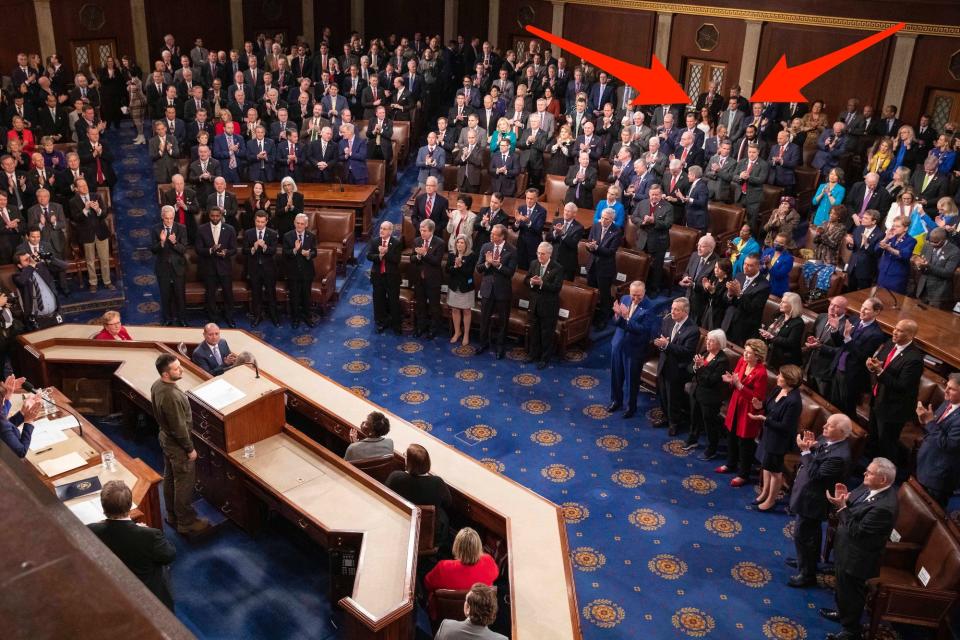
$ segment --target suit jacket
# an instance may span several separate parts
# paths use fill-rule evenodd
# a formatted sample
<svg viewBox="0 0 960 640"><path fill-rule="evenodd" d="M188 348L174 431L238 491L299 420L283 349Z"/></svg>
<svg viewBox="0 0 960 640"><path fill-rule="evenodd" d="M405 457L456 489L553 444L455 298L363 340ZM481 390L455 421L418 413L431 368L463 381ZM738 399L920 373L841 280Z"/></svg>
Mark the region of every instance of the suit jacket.
<svg viewBox="0 0 960 640"><path fill-rule="evenodd" d="M927 266L921 270L917 285L916 297L927 299L933 305L940 306L953 301L954 279L955 272L960 263L960 248L947 241L939 251L927 242L920 255L927 260Z"/></svg>
<svg viewBox="0 0 960 640"><path fill-rule="evenodd" d="M586 136L582 134L577 136L572 150L579 154L582 145L587 145L591 166L596 167L599 160L603 155L604 149L603 138L595 132L590 138L589 144L586 139Z"/></svg>
<svg viewBox="0 0 960 640"><path fill-rule="evenodd" d="M914 418L920 382L924 366L923 362L924 354L915 342L911 343L892 359L876 378L876 392L874 396L872 410L878 413L882 420L892 422L905 422ZM894 346L893 341L888 341L876 355L882 365Z"/></svg>
<svg viewBox="0 0 960 640"><path fill-rule="evenodd" d="M550 229L548 238L554 247L553 258L563 266L565 280L573 280L579 272L578 257L578 251L579 243L583 236L584 227L574 218L565 234L562 230ZM558 221L563 224L562 218Z"/></svg>
<svg viewBox="0 0 960 640"><path fill-rule="evenodd" d="M517 154L507 152L505 161L502 153L491 154L489 171L492 191L501 193L506 197L513 197L516 193L516 180L517 176L520 172L520 162ZM501 168L505 168L507 173L503 174L497 172Z"/></svg>
<svg viewBox="0 0 960 640"><path fill-rule="evenodd" d="M817 143L817 151L811 161L811 166L820 170L823 175L828 174L830 170L837 166L841 157L846 150L850 140L849 136L845 134L837 137L831 128L824 131L820 136ZM831 148L828 148L828 143L835 138L837 139Z"/></svg>
<svg viewBox="0 0 960 640"><path fill-rule="evenodd" d="M694 370L691 363L691 369L695 385L692 397L698 402L718 409L729 394L729 385L722 380L723 374L730 371L730 366L728 358L725 352L721 350L716 355L709 363ZM705 358L708 354L705 350L702 354Z"/></svg>
<svg viewBox="0 0 960 640"><path fill-rule="evenodd" d="M452 156L451 163L458 166L456 186L458 189L465 185L475 188L479 187L481 180L481 173L483 166L483 144L478 142L470 153L465 158L463 152L468 149L468 145L463 145L463 148Z"/></svg>
<svg viewBox="0 0 960 640"><path fill-rule="evenodd" d="M730 156L723 158L718 154L714 154L710 158L705 167L704 177L707 181L711 200L725 202L729 202L732 194L731 189L731 178L736 166L735 160ZM717 168L714 169L715 164Z"/></svg>
<svg viewBox="0 0 960 640"><path fill-rule="evenodd" d="M402 241L398 238L391 236L388 242L386 254L381 258L379 251L381 240L378 236L372 236L369 240L366 255L367 260L371 262L370 275L370 280L375 281L383 276L390 277L398 277L400 267L402 247ZM385 272L381 275L380 268L382 262Z"/></svg>
<svg viewBox="0 0 960 640"><path fill-rule="evenodd" d="M863 208L863 203L866 193L866 187L865 182L861 181L854 184L846 193L845 203L851 212L858 215ZM865 209L872 209L882 213L888 211L890 206L890 202L889 191L879 186L873 191Z"/></svg>
<svg viewBox="0 0 960 640"><path fill-rule="evenodd" d="M443 168L446 163L446 153L443 147L438 145L430 152L429 146L425 145L418 150L416 161L416 165L419 171L417 180L419 184L423 184L428 177L436 177L442 189L443 175ZM429 156L436 164L426 164Z"/></svg>
<svg viewBox="0 0 960 640"><path fill-rule="evenodd" d="M702 179L698 179L694 185L692 185L686 195L691 201L685 202L685 221L687 226L706 231L708 224L709 187L706 181Z"/></svg>
<svg viewBox="0 0 960 640"><path fill-rule="evenodd" d="M315 235L308 230L304 230L304 240L298 252L294 250L297 239L297 233L295 229L284 233L283 238L283 252L286 262L286 280L301 280L312 281L315 276L314 258L317 254L317 241ZM309 251L309 257L304 257L301 252L305 250Z"/></svg>
<svg viewBox="0 0 960 640"><path fill-rule="evenodd" d="M246 155L248 162L248 167L249 179L252 181L263 181L268 182L273 180L274 174L274 167L276 155L276 146L273 140L265 136L263 142L263 148L266 155L265 159L258 159L257 157L260 152L260 141L253 139L246 141Z"/></svg>
<svg viewBox="0 0 960 640"><path fill-rule="evenodd" d="M765 419L762 426L761 447L764 454L783 455L790 451L794 445L799 419L802 409L802 400L800 391L796 388L792 389L779 401L775 400L781 391L779 387L774 387L765 401L764 410Z"/></svg>
<svg viewBox="0 0 960 640"><path fill-rule="evenodd" d="M354 135L350 149L350 155L348 158L345 153L348 146L348 142L345 138L340 140L338 144L338 161L344 165L345 182L352 184L366 184L368 179L368 172L366 162L368 155L366 141L358 135Z"/></svg>
<svg viewBox="0 0 960 640"><path fill-rule="evenodd" d="M179 143L175 136L167 134L164 139L166 143L163 154L160 150L160 140L159 136L153 136L149 141L149 155L153 165L154 180L159 184L169 183L173 175L177 174L179 171L177 160L180 154L180 150Z"/></svg>
<svg viewBox="0 0 960 640"><path fill-rule="evenodd" d="M256 270L268 276L275 277L276 271L276 263L275 259L277 246L279 242L279 233L275 230L268 227L263 231L263 239L267 246L266 249L253 246L257 239L258 231L254 228L248 229L243 232L243 242L242 253L246 258L247 270L248 274Z"/></svg>
<svg viewBox="0 0 960 640"><path fill-rule="evenodd" d="M887 251L882 251L878 265L877 285L887 288L900 293L906 293L907 282L910 270L910 260L917 242L908 232L901 237L892 239L889 244L898 251L896 256Z"/></svg>
<svg viewBox="0 0 960 640"><path fill-rule="evenodd" d="M415 287L424 286L431 288L438 288L442 285L443 273L442 261L446 253L446 245L443 241L442 236L434 233L431 237L425 254L421 257L414 252L411 256L411 263L412 283ZM424 239L418 235L414 242L414 249L422 247L424 243Z"/></svg>
<svg viewBox="0 0 960 640"><path fill-rule="evenodd" d="M758 274L747 289L742 289L740 296L734 298L727 295L728 306L721 327L726 333L729 340L742 346L747 339L757 337L762 318L762 313L770 293L770 286L765 276ZM745 281L745 273L740 273L735 278L742 286Z"/></svg>
<svg viewBox="0 0 960 640"><path fill-rule="evenodd" d="M834 542L835 563L838 572L844 572L865 580L872 578L879 574L880 562L898 516L898 500L897 489L892 486L869 498L869 488L862 485L849 494L846 507L838 512L839 524L836 531Z"/></svg>
<svg viewBox="0 0 960 640"><path fill-rule="evenodd" d="M215 245L212 232L212 227L210 223L203 224L198 229L195 244L200 272L204 273L208 268L220 276L231 276L233 257L237 252L237 238L235 228L226 222L222 222L219 240L219 249L225 253L221 256L214 253Z"/></svg>
<svg viewBox="0 0 960 640"><path fill-rule="evenodd" d="M155 274L159 280L175 277L184 277L186 268L187 230L184 225L174 222L172 228L177 242L172 242L168 239L161 244L160 235L164 228L162 224L158 224L153 227L151 234L152 240L150 248L152 253L156 256L155 267Z"/></svg>
<svg viewBox="0 0 960 640"><path fill-rule="evenodd" d="M933 419L925 424L925 433L917 455L917 478L923 486L939 491L952 492L960 475L960 409L954 408L946 418L942 418L944 413L950 405L945 400L935 412Z"/></svg>
<svg viewBox="0 0 960 640"><path fill-rule="evenodd" d="M649 344L648 313L652 312L652 305L648 298L644 298L629 318L625 319L618 314L614 315L613 321L615 328L614 334L611 340L611 360L619 355L628 360L639 358L642 362L646 355ZM629 295L625 295L620 298L620 303L629 309L631 305L631 299Z"/></svg>
<svg viewBox="0 0 960 640"><path fill-rule="evenodd" d="M727 127L727 137L736 143L743 136L746 127L744 115L739 109L731 113L728 109L721 112L717 123Z"/></svg>
<svg viewBox="0 0 960 640"><path fill-rule="evenodd" d="M110 213L97 193L89 193L89 202L97 201L100 206L99 214L91 208L86 208L79 194L70 201L71 217L75 224L77 242L81 244L92 243L96 240L104 240L109 238L109 228L105 222Z"/></svg>
<svg viewBox="0 0 960 640"><path fill-rule="evenodd" d="M786 320L781 328L769 342L769 349L767 359L767 363L771 369L778 369L785 364L793 364L798 366L802 365L802 348L805 325L803 319L799 317L794 317Z"/></svg>
<svg viewBox="0 0 960 640"><path fill-rule="evenodd" d="M500 266L488 266L485 259L487 252L495 252L495 245L491 242L485 243L478 252L477 271L481 276L481 283L478 293L483 300L490 299L497 301L509 301L512 297L512 277L517 268L517 256L516 249L504 241L500 255Z"/></svg>
<svg viewBox="0 0 960 640"><path fill-rule="evenodd" d="M878 246L879 242L885 234L879 226L874 228L868 237L866 246L863 246L863 236L866 229L860 224L854 228L852 235L853 244L851 257L848 264L848 271L862 281L872 281L876 278L880 253Z"/></svg>
<svg viewBox="0 0 960 640"><path fill-rule="evenodd" d="M759 206L763 196L763 186L767 181L770 165L764 160L760 158L755 162L748 177L745 182L747 186L745 195L741 186L744 182L739 175L749 167L749 161L746 157L737 163L730 176L734 187L735 200L743 202L746 207Z"/></svg>
<svg viewBox="0 0 960 640"><path fill-rule="evenodd" d="M216 346L212 347L205 341L195 348L191 356L191 360L200 367L212 375L217 376L222 375L228 368L224 361L231 351L226 340L222 338ZM214 349L219 351L221 358L221 363L218 365L214 353Z"/></svg>
<svg viewBox="0 0 960 640"><path fill-rule="evenodd" d="M828 313L821 313L816 318L811 335L820 341L821 346L811 352L808 363L808 376L813 379L817 379L823 382L828 382L834 371L833 364L843 342L843 332L849 319L845 315L839 319L836 331L832 331L827 323Z"/></svg>
<svg viewBox="0 0 960 640"><path fill-rule="evenodd" d="M580 169L580 164L574 164L569 169L564 181L568 187L565 198L565 202L574 202L578 207L583 208L592 209L594 205L593 189L595 188L597 181L597 170L594 166L589 165L585 168L583 181L579 183L575 182Z"/></svg>
<svg viewBox="0 0 960 640"><path fill-rule="evenodd" d="M590 89L588 100L588 109L595 111L602 111L603 105L609 102L615 105L616 97L616 88L610 81L603 86L599 83L593 85Z"/></svg>
<svg viewBox="0 0 960 640"><path fill-rule="evenodd" d="M368 122L366 135L368 152L371 158L384 159L389 166L393 153L392 145L393 135L393 121L388 118L384 118L378 143L378 134L373 132L378 121L374 118Z"/></svg>
<svg viewBox="0 0 960 640"><path fill-rule="evenodd" d="M686 291L686 295L690 302L690 316L694 323L698 323L709 302L710 295L703 287L703 278L708 277L712 274L718 258L716 254L712 252L705 260L698 253L694 252L690 257L684 275L690 277L693 283Z"/></svg>
<svg viewBox="0 0 960 640"><path fill-rule="evenodd" d="M59 135L61 140L68 140L71 134L69 124L69 120L65 111L60 107L55 108L55 115L51 114L50 109L44 106L38 111L38 126L42 135L56 136Z"/></svg>
<svg viewBox="0 0 960 640"><path fill-rule="evenodd" d="M836 352L834 361L831 365L831 370L837 370L844 353L848 354L845 359L845 374L847 384L851 391L857 393L865 389L869 379L865 363L866 359L874 354L886 339L886 335L876 321L861 329L859 320L851 320L854 328L850 341L844 342L842 334L835 338L839 346Z"/></svg>
<svg viewBox="0 0 960 640"><path fill-rule="evenodd" d="M84 136L77 145L77 152L80 159L81 165L86 175L90 176L89 182L91 190L94 190L98 185L96 181L97 169L97 159L93 155L93 150L90 141ZM101 138L100 144L103 151L99 157L100 161L100 167L105 179L106 185L112 187L116 183L117 177L112 165L113 161L113 155L108 144Z"/></svg>
<svg viewBox="0 0 960 640"><path fill-rule="evenodd" d="M934 173L927 183L926 189L923 189L923 184L927 177L926 173L921 169L911 174L911 182L918 200L925 200L924 209L926 213L932 217L937 216L937 201L942 197L947 195L949 181L948 176L941 175L939 172Z"/></svg>
<svg viewBox="0 0 960 640"><path fill-rule="evenodd" d="M307 175L312 175L314 180L320 182L332 182L336 175L336 168L338 160L338 147L336 142L332 138L326 145L326 149L324 152L322 139L318 139L306 145L306 150L304 159L309 168ZM322 170L317 167L317 163L322 161L327 163L327 168Z"/></svg>
<svg viewBox="0 0 960 640"><path fill-rule="evenodd" d="M36 226L40 226L40 219L43 209L38 203L28 209L26 218L27 224L27 229ZM58 227L63 227L66 223L63 207L60 204L53 202L48 203L49 216L56 216L58 223ZM44 230L49 223L48 219L43 226Z"/></svg>
<svg viewBox="0 0 960 640"><path fill-rule="evenodd" d="M662 199L653 209L654 221L646 225L642 220L650 214L651 206L649 198L644 198L637 205L631 214L631 219L636 228L637 239L635 248L650 253L657 251L666 251L669 247L669 230L674 221L674 210L671 204Z"/></svg>
<svg viewBox="0 0 960 640"><path fill-rule="evenodd" d="M140 526L131 520L105 520L91 524L87 527L139 578L150 591L172 611L174 606L169 581L167 566L176 558L176 550L173 544L168 541L161 530Z"/></svg>
<svg viewBox="0 0 960 640"><path fill-rule="evenodd" d="M480 109L476 114L479 119L479 126L486 131L495 131L497 127L497 122L502 115L495 107L490 110L489 116L486 109ZM456 114L456 109L453 110Z"/></svg>
<svg viewBox="0 0 960 640"><path fill-rule="evenodd" d="M801 456L801 460L790 496L789 505L793 512L805 518L826 520L830 506L826 498L826 491L833 492L836 483L846 481L851 460L851 452L849 442L844 440L830 444L822 436L808 454Z"/></svg>
<svg viewBox="0 0 960 640"><path fill-rule="evenodd" d="M526 128L522 131L517 141L517 148L519 151L519 159L520 167L534 173L542 173L544 169L544 161L543 154L549 143L548 129L541 125L537 132L532 143L528 143L528 140L533 133L532 129Z"/></svg>
<svg viewBox="0 0 960 640"><path fill-rule="evenodd" d="M768 158L769 168L770 166L768 179L770 184L786 187L793 187L796 182L795 168L801 164L802 159L800 150L798 146L792 143L789 143L783 147L782 154L780 145L772 145ZM782 163L778 162L775 164L775 159L782 159Z"/></svg>
<svg viewBox="0 0 960 640"><path fill-rule="evenodd" d="M530 283L531 278L540 274L541 265L538 260L534 258L528 266L524 282L528 289L529 301L528 314L547 319L556 319L559 311L559 293L563 285L564 269L560 263L552 259L548 262L542 277L542 285L534 285Z"/></svg>
<svg viewBox="0 0 960 640"><path fill-rule="evenodd" d="M213 183L215 178L222 175L219 162L213 158L209 158L206 167L206 172L210 176L206 178L202 177L204 171L200 160L196 160L189 165L187 179L188 182L193 185L196 191L198 200L205 203L208 195L214 191Z"/></svg>
<svg viewBox="0 0 960 640"><path fill-rule="evenodd" d="M588 249L587 265L588 275L592 272L595 278L613 278L616 273L616 253L623 240L623 231L613 223L604 234L602 230L602 224L593 224L590 229L588 241L596 240L598 244L596 249Z"/></svg>
<svg viewBox="0 0 960 640"><path fill-rule="evenodd" d="M506 640L505 636L492 630L488 627L484 627L474 624L468 620L459 621L447 619L443 621L438 630L435 640Z"/></svg>
<svg viewBox="0 0 960 640"><path fill-rule="evenodd" d="M306 145L299 142L295 143L295 149L291 150L291 147L294 143L284 140L277 145L275 159L275 178L281 180L286 177L291 177L298 181L302 178ZM290 168L289 158L291 155L295 158L292 171Z"/></svg>
<svg viewBox="0 0 960 640"><path fill-rule="evenodd" d="M197 199L195 189L185 185L182 195L184 215L184 223L190 238L194 239L197 225L195 215L200 212L200 205ZM177 195L175 189L170 189L163 192L160 199L162 204L172 206L177 212L175 215L175 220L179 220L179 208L177 202Z"/></svg>
<svg viewBox="0 0 960 640"><path fill-rule="evenodd" d="M682 384L688 380L690 376L689 368L692 363L700 338L699 328L694 318L688 317L679 328L675 337L660 351L657 369L657 378L661 377L669 382ZM660 335L669 338L677 322L668 316L661 322Z"/></svg>

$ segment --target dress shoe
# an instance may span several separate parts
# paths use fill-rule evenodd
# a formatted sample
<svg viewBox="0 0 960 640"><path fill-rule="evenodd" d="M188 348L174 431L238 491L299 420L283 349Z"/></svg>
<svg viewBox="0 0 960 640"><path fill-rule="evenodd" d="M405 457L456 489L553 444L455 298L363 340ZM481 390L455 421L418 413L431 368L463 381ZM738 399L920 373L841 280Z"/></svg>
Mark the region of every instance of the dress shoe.
<svg viewBox="0 0 960 640"><path fill-rule="evenodd" d="M417 338L421 337L424 333L421 329L417 328L419 329L414 329L413 333L413 337Z"/></svg>
<svg viewBox="0 0 960 640"><path fill-rule="evenodd" d="M300 321L296 319L292 320L291 325L293 329L298 329L300 325Z"/></svg>
<svg viewBox="0 0 960 640"><path fill-rule="evenodd" d="M816 578L808 578L799 574L793 576L787 581L787 585L792 588L807 588L816 586Z"/></svg>
<svg viewBox="0 0 960 640"><path fill-rule="evenodd" d="M376 328L376 333L379 334L383 334L386 329L386 327L382 325L377 325Z"/></svg>
<svg viewBox="0 0 960 640"><path fill-rule="evenodd" d="M91 293L96 293L98 289L96 284L92 284L90 286L89 284L88 292Z"/></svg>
<svg viewBox="0 0 960 640"><path fill-rule="evenodd" d="M617 402L613 402L605 408L608 413L612 413L618 410L622 407L621 403Z"/></svg>
<svg viewBox="0 0 960 640"><path fill-rule="evenodd" d="M741 487L747 485L749 481L739 476L734 478L730 481L729 485L736 488Z"/></svg>
<svg viewBox="0 0 960 640"><path fill-rule="evenodd" d="M496 357L497 360L501 360L504 359L505 355L505 351L501 349L497 352Z"/></svg>
<svg viewBox="0 0 960 640"><path fill-rule="evenodd" d="M714 469L714 472L723 474L730 473L733 471L726 465L721 465Z"/></svg>
<svg viewBox="0 0 960 640"><path fill-rule="evenodd" d="M547 366L547 362L542 360L537 363L536 367L538 370L542 370L546 368Z"/></svg>
<svg viewBox="0 0 960 640"><path fill-rule="evenodd" d="M168 327L172 327L174 326L174 322L172 321L165 321L163 324L163 326Z"/></svg>
<svg viewBox="0 0 960 640"><path fill-rule="evenodd" d="M634 417L636 413L636 409L629 409L623 413L622 418L624 419L628 419Z"/></svg>
<svg viewBox="0 0 960 640"><path fill-rule="evenodd" d="M490 345L484 344L478 347L475 352L475 355L480 355L484 353L488 350L489 346Z"/></svg>
<svg viewBox="0 0 960 640"><path fill-rule="evenodd" d="M251 328L255 328L256 327L260 324L262 320L262 316L257 316L252 320L251 324Z"/></svg>
<svg viewBox="0 0 960 640"><path fill-rule="evenodd" d="M425 339L428 340L433 340L436 338L436 334L432 331L429 331L424 334Z"/></svg>
<svg viewBox="0 0 960 640"><path fill-rule="evenodd" d="M308 327L312 328L316 326L316 321L311 317L309 316L304 319L304 324Z"/></svg>
<svg viewBox="0 0 960 640"><path fill-rule="evenodd" d="M792 568L797 568L798 566L798 562L796 558L786 558L784 562L785 564L786 565Z"/></svg>
<svg viewBox="0 0 960 640"><path fill-rule="evenodd" d="M699 460L708 461L718 458L718 453L714 450L706 449L703 454L699 456Z"/></svg>
<svg viewBox="0 0 960 640"><path fill-rule="evenodd" d="M203 518L198 518L190 524L185 526L178 526L177 529L178 533L189 535L194 535L205 531L209 529L211 525L207 519Z"/></svg>
<svg viewBox="0 0 960 640"><path fill-rule="evenodd" d="M818 608L818 614L822 617L833 622L839 622L840 616L839 611L835 609L825 608Z"/></svg>
<svg viewBox="0 0 960 640"><path fill-rule="evenodd" d="M176 324L180 327L188 327L189 325L185 321L181 320Z"/></svg>
<svg viewBox="0 0 960 640"><path fill-rule="evenodd" d="M116 286L111 283L112 284L107 284L105 285L106 289L111 290L116 290Z"/></svg>

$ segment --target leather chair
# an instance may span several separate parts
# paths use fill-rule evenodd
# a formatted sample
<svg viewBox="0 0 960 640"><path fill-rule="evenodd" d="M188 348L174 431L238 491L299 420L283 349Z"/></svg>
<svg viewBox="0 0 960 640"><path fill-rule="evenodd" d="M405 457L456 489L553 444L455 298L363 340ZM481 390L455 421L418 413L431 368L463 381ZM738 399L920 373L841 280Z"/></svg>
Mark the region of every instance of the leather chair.
<svg viewBox="0 0 960 640"><path fill-rule="evenodd" d="M205 303L206 295L206 289L198 273L198 268L196 252L190 247L185 254L186 261L185 278L185 295L187 307L196 307L201 306Z"/></svg>
<svg viewBox="0 0 960 640"><path fill-rule="evenodd" d="M605 200L607 196L607 191L610 185L609 183L598 180L594 188L593 193L594 205L600 202Z"/></svg>
<svg viewBox="0 0 960 640"><path fill-rule="evenodd" d="M701 233L696 229L675 224L669 230L671 262L664 267L668 270L671 283L677 281L686 268L691 255L695 250Z"/></svg>
<svg viewBox="0 0 960 640"><path fill-rule="evenodd" d="M622 248L633 249L637 246L637 226L633 223L628 210L623 231L623 241ZM585 236L589 233L589 229L585 228Z"/></svg>
<svg viewBox="0 0 960 640"><path fill-rule="evenodd" d="M567 186L564 181L565 176L561 176L547 175L545 179L544 190L544 199L549 202L564 202L567 190Z"/></svg>
<svg viewBox="0 0 960 640"><path fill-rule="evenodd" d="M395 121L393 124L393 140L397 143L398 148L394 154L394 157L398 168L406 164L409 152L410 144L410 122L401 122Z"/></svg>
<svg viewBox="0 0 960 640"><path fill-rule="evenodd" d="M367 159L368 179L368 184L377 186L377 190L374 195L374 209L379 210L383 205L386 192L386 188L387 168L383 160L373 160Z"/></svg>
<svg viewBox="0 0 960 640"><path fill-rule="evenodd" d="M234 302L249 305L251 298L251 292L246 275L246 260L238 254L235 258L231 265L231 286ZM222 295L218 293L218 298Z"/></svg>
<svg viewBox="0 0 960 640"><path fill-rule="evenodd" d="M448 190L455 188L457 185L457 174L458 166L448 162L442 169L443 181L443 187Z"/></svg>
<svg viewBox="0 0 960 640"><path fill-rule="evenodd" d="M725 243L738 235L745 218L745 210L743 206L736 204L727 204L719 202L709 202L708 207L708 231L716 238L718 245L718 250L722 250Z"/></svg>
<svg viewBox="0 0 960 640"><path fill-rule="evenodd" d="M867 637L875 638L881 620L943 630L943 626L960 593L960 532L955 524L949 521L939 521L932 528L923 547L919 550L908 548L899 549L888 547L878 576L868 581L869 592L867 606L870 611L870 627ZM924 584L917 575L922 573L927 578Z"/></svg>
<svg viewBox="0 0 960 640"><path fill-rule="evenodd" d="M331 209L321 209L316 211L314 228L317 234L318 249L330 249L335 252L337 265L343 266L354 259L354 247L356 238L355 231L355 213L351 211Z"/></svg>
<svg viewBox="0 0 960 640"><path fill-rule="evenodd" d="M395 470L401 470L403 466L401 460L392 454L385 454L385 455L352 460L349 462L354 466L381 483L385 483L387 477Z"/></svg>
<svg viewBox="0 0 960 640"><path fill-rule="evenodd" d="M310 301L311 305L319 309L321 314L325 314L327 309L337 298L336 283L337 264L335 251L327 248L318 248L317 255L314 259L315 277L311 284Z"/></svg>
<svg viewBox="0 0 960 640"><path fill-rule="evenodd" d="M617 272L615 283L617 297L628 293L630 283L637 280L645 282L648 274L650 263L649 253L620 248L615 255Z"/></svg>
<svg viewBox="0 0 960 640"><path fill-rule="evenodd" d="M278 307L282 306L289 315L289 307L290 299L286 279L286 260L282 257L282 253L278 251L275 259L277 278L275 285L275 297Z"/></svg>
<svg viewBox="0 0 960 640"><path fill-rule="evenodd" d="M447 619L456 620L465 620L464 605L469 590L456 590L438 589L431 594L431 598L433 602L437 615L435 620L431 620L431 624L435 635L443 620ZM496 587L492 587L495 593L496 593Z"/></svg>
<svg viewBox="0 0 960 640"><path fill-rule="evenodd" d="M812 207L812 199L815 193L819 176L819 171L808 166L802 166L796 168L795 172L797 181L795 186L796 190L797 211L801 214L801 219L808 219L810 211Z"/></svg>
<svg viewBox="0 0 960 640"><path fill-rule="evenodd" d="M157 200L158 206L162 206L162 197L164 193L173 189L172 183L163 183L157 185Z"/></svg>
<svg viewBox="0 0 960 640"><path fill-rule="evenodd" d="M436 555L439 551L435 538L436 532L436 507L431 505L420 505L419 508L421 512L419 536L418 539L418 556L431 556ZM403 468L398 464L397 469Z"/></svg>

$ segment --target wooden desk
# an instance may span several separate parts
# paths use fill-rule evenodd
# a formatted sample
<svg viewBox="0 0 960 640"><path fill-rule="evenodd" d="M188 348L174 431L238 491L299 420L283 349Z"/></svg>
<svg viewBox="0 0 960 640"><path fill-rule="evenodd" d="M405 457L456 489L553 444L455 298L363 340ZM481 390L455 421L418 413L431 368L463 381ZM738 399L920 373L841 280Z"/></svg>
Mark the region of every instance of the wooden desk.
<svg viewBox="0 0 960 640"><path fill-rule="evenodd" d="M131 488L135 507L131 514L131 519L162 530L162 520L158 488L163 478L139 458L132 458L80 414L75 414L83 429L83 437L77 427L65 431L68 439L38 452L28 452L26 459L41 480L54 492L54 487L97 475L102 485L111 480L122 480ZM75 451L87 461L86 466L49 478L36 466L41 462L57 458ZM116 469L108 472L101 464L101 452L111 450L115 453ZM60 391L54 388L50 398L58 405L69 406L70 402ZM55 414L49 415L48 419L56 419L70 414L58 409ZM87 496L64 503L68 505L87 499ZM12 404L11 413L19 410L18 402Z"/></svg>
<svg viewBox="0 0 960 640"><path fill-rule="evenodd" d="M574 587L564 520L558 506L510 479L483 466L480 462L421 430L402 418L370 402L245 331L227 329L220 332L235 351L250 351L257 359L261 372L289 390L288 409L316 412L318 423L339 438L347 439L350 427L358 427L371 410L381 410L389 417L396 453L403 453L410 444L420 444L430 450L433 469L470 508L470 516L499 526L507 544L511 588L512 638L516 640L563 640L581 637L579 612ZM197 344L203 339L199 328L174 328L128 325L131 335L158 351L156 343L175 344L180 343ZM50 347L40 346L47 341L90 336L89 325L66 324L21 336L17 339L38 357ZM102 343L84 339L87 348L70 356L90 362L104 361ZM155 369L140 385L156 379ZM140 353L152 365L156 351L150 356ZM134 371L125 364L118 371ZM138 352L130 351L123 355L130 357Z"/></svg>
<svg viewBox="0 0 960 640"><path fill-rule="evenodd" d="M378 185L367 185L320 183L311 183L303 182L297 185L298 192L303 194L305 207L324 207L355 210L359 212L357 219L361 237L369 236L372 220L375 195L378 189ZM252 184L234 184L229 187L240 202L244 202L251 196ZM265 185L265 190L275 202L280 191L280 183L270 183Z"/></svg>
<svg viewBox="0 0 960 640"><path fill-rule="evenodd" d="M884 310L878 315L877 320L886 333L891 334L895 325L899 320L908 319L916 321L919 327L915 340L925 353L950 365L953 369L960 370L960 316L954 313L931 307L904 295L880 291L877 297L884 303ZM855 316L862 304L870 295L871 289L864 289L844 294L849 303L848 314ZM901 309L893 310L891 295L895 296Z"/></svg>

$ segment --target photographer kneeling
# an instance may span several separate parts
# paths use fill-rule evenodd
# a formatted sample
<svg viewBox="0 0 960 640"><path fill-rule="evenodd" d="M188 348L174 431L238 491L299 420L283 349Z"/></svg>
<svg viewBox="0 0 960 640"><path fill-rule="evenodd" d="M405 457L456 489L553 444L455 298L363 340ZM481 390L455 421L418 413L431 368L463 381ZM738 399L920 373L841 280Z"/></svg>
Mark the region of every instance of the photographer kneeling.
<svg viewBox="0 0 960 640"><path fill-rule="evenodd" d="M28 230L23 242L16 249L15 254L25 253L30 255L35 262L44 262L51 275L57 278L60 293L65 296L69 295L69 286L67 282L67 271L70 265L58 256L57 252L49 241L42 239L42 232L39 226L31 226Z"/></svg>
<svg viewBox="0 0 960 640"><path fill-rule="evenodd" d="M42 255L36 260L32 254L18 251L14 257L18 271L12 276L20 292L27 329L34 330L60 324L64 321L59 312L60 302L57 296L53 279L46 259Z"/></svg>

